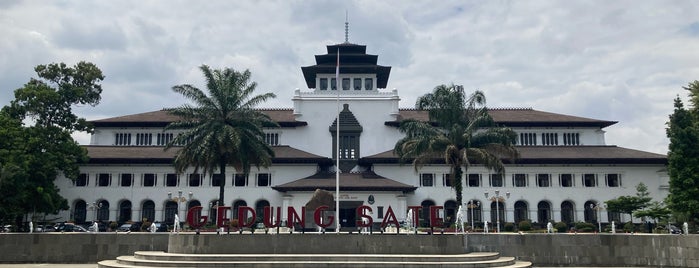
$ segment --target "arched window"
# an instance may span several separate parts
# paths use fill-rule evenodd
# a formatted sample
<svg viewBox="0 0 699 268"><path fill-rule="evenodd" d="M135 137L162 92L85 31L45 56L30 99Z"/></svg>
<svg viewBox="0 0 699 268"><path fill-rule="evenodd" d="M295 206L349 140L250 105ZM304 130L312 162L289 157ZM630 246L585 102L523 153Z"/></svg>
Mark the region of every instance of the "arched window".
<svg viewBox="0 0 699 268"><path fill-rule="evenodd" d="M175 218L175 214L179 213L178 212L178 206L177 202L173 201L167 201L165 204L164 222L171 225L174 224ZM185 220L180 217L180 221Z"/></svg>
<svg viewBox="0 0 699 268"><path fill-rule="evenodd" d="M155 220L155 205L153 201L149 200L148 200L144 202L143 201L141 212L142 210L141 219L144 221L154 222Z"/></svg>
<svg viewBox="0 0 699 268"><path fill-rule="evenodd" d="M189 212L190 209L194 207L201 206L201 203L197 200L190 200L187 204L187 210L182 213L184 213L183 216L186 217L186 216ZM194 215L194 219L199 219L201 215L201 210ZM183 218L182 220L184 220Z"/></svg>
<svg viewBox="0 0 699 268"><path fill-rule="evenodd" d="M450 200L445 202L444 207L444 213L445 213L444 217L444 221L449 224L454 223L456 219L456 215L458 207L458 206L455 200Z"/></svg>
<svg viewBox="0 0 699 268"><path fill-rule="evenodd" d="M617 223L620 223L621 221L621 214L618 212L607 211L608 218L608 222L610 223L613 221Z"/></svg>
<svg viewBox="0 0 699 268"><path fill-rule="evenodd" d="M217 219L217 212L218 204L218 200L213 200L209 202L209 220L208 218L209 223L211 223L215 224Z"/></svg>
<svg viewBox="0 0 699 268"><path fill-rule="evenodd" d="M597 217L596 208L596 203L593 201L586 201L584 205L584 221L587 222L591 223L595 223L598 221Z"/></svg>
<svg viewBox="0 0 699 268"><path fill-rule="evenodd" d="M103 222L109 221L109 202L105 200L102 200L98 202L97 215L97 221L105 221Z"/></svg>
<svg viewBox="0 0 699 268"><path fill-rule="evenodd" d="M125 200L120 203L119 208L119 215L118 222L121 223L129 221L131 221L132 217L132 205L130 201L129 200Z"/></svg>
<svg viewBox="0 0 699 268"><path fill-rule="evenodd" d="M551 221L551 206L549 202L545 201L540 201L538 204L537 209L538 207L537 214L537 218L538 222L542 224L547 223Z"/></svg>
<svg viewBox="0 0 699 268"><path fill-rule="evenodd" d="M504 212L505 210L504 203L499 201L498 202L494 201L492 202L491 203L490 216L491 220L490 218L491 223L496 224L497 224L498 221L498 217L499 217L500 225L504 225L502 223L506 221ZM498 214L500 215L496 215L496 211L500 212ZM497 225L493 225L496 226L497 229Z"/></svg>
<svg viewBox="0 0 699 268"><path fill-rule="evenodd" d="M466 203L468 209L467 211L469 223L476 225L482 222L482 213L481 202L480 202L476 200L470 200L470 201Z"/></svg>
<svg viewBox="0 0 699 268"><path fill-rule="evenodd" d="M270 206L270 203L266 200L263 199L256 202L255 207L256 215L257 213L256 218L259 220L263 219L264 213L264 207L269 206Z"/></svg>
<svg viewBox="0 0 699 268"><path fill-rule="evenodd" d="M421 210L419 222L420 224L419 226L425 227L429 226L430 212L430 207L435 205L434 201L428 200L424 200L421 204Z"/></svg>
<svg viewBox="0 0 699 268"><path fill-rule="evenodd" d="M570 223L574 222L574 205L572 202L568 201L564 201L561 205L561 221L568 223Z"/></svg>
<svg viewBox="0 0 699 268"><path fill-rule="evenodd" d="M85 201L83 200L79 200L75 203L74 208L74 213L73 218L77 224L82 224L86 222L87 218L87 205Z"/></svg>
<svg viewBox="0 0 699 268"><path fill-rule="evenodd" d="M528 207L526 203L526 202L520 200L520 201L515 202L514 207L514 221L515 223L519 223L520 221L527 220L528 218Z"/></svg>
<svg viewBox="0 0 699 268"><path fill-rule="evenodd" d="M236 200L233 204L233 214L232 218L237 219L240 223L244 222L244 220L247 220L247 215L242 219L238 219L239 209L239 207L243 206L247 206L247 203L243 200Z"/></svg>

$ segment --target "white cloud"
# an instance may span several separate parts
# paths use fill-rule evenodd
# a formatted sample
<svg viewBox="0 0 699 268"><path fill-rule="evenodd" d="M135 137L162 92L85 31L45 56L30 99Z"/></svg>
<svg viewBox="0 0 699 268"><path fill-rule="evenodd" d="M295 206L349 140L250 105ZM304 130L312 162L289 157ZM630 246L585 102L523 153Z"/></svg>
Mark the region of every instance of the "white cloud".
<svg viewBox="0 0 699 268"><path fill-rule="evenodd" d="M279 97L264 106L290 107L293 89L306 87L299 67L314 64L314 55L325 53L325 45L343 42L345 10L349 12L350 24L349 42L367 45L367 53L379 55L379 64L393 66L388 87L400 89L402 107L412 107L416 98L439 84L463 84L466 89L484 90L492 107L531 107L535 109L620 122L608 129L607 140L620 146L665 153L667 141L664 135L664 124L672 110L672 98L687 94L680 88L699 77L699 19L699 3L695 1L652 2L618 1L551 2L547 1L489 1L485 2L435 1L406 2L402 1L210 1L132 1L83 1L59 2L3 1L0 8L0 103L5 104L11 100L13 91L33 77L33 66L54 62L73 64L81 60L95 62L105 73L103 101L97 108L81 107L75 111L90 119L136 113L181 105L184 99L170 91L173 85L186 83L203 86L199 66L204 63L216 68L250 69L260 92L274 92Z"/></svg>

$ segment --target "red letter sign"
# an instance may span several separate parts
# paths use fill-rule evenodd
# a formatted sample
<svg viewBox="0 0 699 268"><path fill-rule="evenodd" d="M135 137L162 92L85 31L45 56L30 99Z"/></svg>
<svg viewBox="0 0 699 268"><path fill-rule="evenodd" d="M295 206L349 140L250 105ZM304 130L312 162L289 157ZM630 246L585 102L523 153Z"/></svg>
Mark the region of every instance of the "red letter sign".
<svg viewBox="0 0 699 268"><path fill-rule="evenodd" d="M201 227L204 226L208 218L207 216L201 216L202 207L200 206L194 206L189 209L187 213L187 222L189 226L196 229Z"/></svg>
<svg viewBox="0 0 699 268"><path fill-rule="evenodd" d="M287 223L287 227L291 228L295 226L295 223L299 223L301 228L305 228L305 219L306 211L305 207L301 207L301 215L300 217L293 207L289 206L287 209L287 214L288 218Z"/></svg>
<svg viewBox="0 0 699 268"><path fill-rule="evenodd" d="M328 206L319 206L314 212L314 220L316 224L317 225L322 228L326 228L332 225L334 220L334 216L328 216L328 223L322 223L322 212L329 208Z"/></svg>
<svg viewBox="0 0 699 268"><path fill-rule="evenodd" d="M272 219L273 217L274 219L274 212L271 207L265 205L264 210L263 222L266 228L274 228L280 225L281 220L280 215L281 217L281 207L277 207L276 213L276 217L273 224Z"/></svg>
<svg viewBox="0 0 699 268"><path fill-rule="evenodd" d="M370 215L366 215L367 211L370 213L372 212L372 208L368 206L363 205L358 207L357 206L356 213L359 217L360 218L356 221L356 225L359 227L371 227L373 223L373 219Z"/></svg>
<svg viewBox="0 0 699 268"><path fill-rule="evenodd" d="M442 223L442 218L439 217L439 210L443 209L443 207L441 206L430 206L430 226L433 227L437 227L441 225Z"/></svg>
<svg viewBox="0 0 699 268"><path fill-rule="evenodd" d="M225 206L218 206L217 209L217 222L216 226L219 228L221 227L225 227L228 223L230 219L228 218L227 217L228 211L231 210L231 207Z"/></svg>
<svg viewBox="0 0 699 268"><path fill-rule="evenodd" d="M249 207L245 206L241 206L239 207L238 208L238 214L239 228L250 227L255 223L256 219L256 214L255 210ZM247 212L251 212L252 216L250 221L246 221Z"/></svg>
<svg viewBox="0 0 699 268"><path fill-rule="evenodd" d="M398 228L400 227L400 225L393 211L391 206L389 206L383 220L381 225L383 229L384 228L385 228L389 222L393 224Z"/></svg>

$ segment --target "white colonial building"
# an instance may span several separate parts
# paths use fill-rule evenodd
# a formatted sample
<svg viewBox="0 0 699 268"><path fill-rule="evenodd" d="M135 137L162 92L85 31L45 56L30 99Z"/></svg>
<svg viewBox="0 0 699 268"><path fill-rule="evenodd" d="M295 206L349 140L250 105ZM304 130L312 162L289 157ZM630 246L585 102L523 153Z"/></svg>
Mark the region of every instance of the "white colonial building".
<svg viewBox="0 0 699 268"><path fill-rule="evenodd" d="M377 222L391 206L400 221L405 219L408 206L444 206L443 216L453 220L457 205L455 194L448 182L449 167L442 165L425 166L416 173L410 163L401 163L391 150L401 135L397 127L401 121L410 118L427 120L427 112L400 108L398 90L386 90L391 67L377 65L377 55L366 55L366 46L344 43L327 47L327 54L315 56L317 65L301 67L308 89L295 91L292 109L261 109L281 126L265 130L267 142L274 146L275 156L271 167L253 171L247 177L231 168L225 176L225 204L235 208L230 218L235 218L237 206L247 206L259 209L266 206L283 207L282 219L286 219L286 207L293 206L298 210L307 203L316 189L335 191L335 160L336 120L339 95L340 119L340 214L342 226L352 227L357 217L354 210L361 205L371 206ZM654 200L662 200L668 193L667 156L605 144L605 128L617 122L592 119L528 109L491 109L490 113L497 123L517 131L520 159L507 163L506 176L500 176L476 164L463 176L464 202L473 202L467 213L469 220L495 222L498 215L501 222L516 222L527 219L539 224L550 221L591 222L629 221L629 216L604 211L603 202L623 195L636 195L636 185L644 182ZM96 127L90 145L85 145L91 161L81 167L81 176L75 181L60 177L57 182L62 194L68 199L71 209L62 213L64 219L79 222L95 220L124 222L142 220L172 222L175 214L193 206L202 206L209 212L217 198L221 178L192 173L176 174L171 161L178 148L164 152L164 147L177 133L162 130L166 125L176 119L163 110L92 121ZM340 81L335 80L336 60L340 52ZM426 218L426 209L420 213L420 218ZM496 204L496 191L502 198Z"/></svg>

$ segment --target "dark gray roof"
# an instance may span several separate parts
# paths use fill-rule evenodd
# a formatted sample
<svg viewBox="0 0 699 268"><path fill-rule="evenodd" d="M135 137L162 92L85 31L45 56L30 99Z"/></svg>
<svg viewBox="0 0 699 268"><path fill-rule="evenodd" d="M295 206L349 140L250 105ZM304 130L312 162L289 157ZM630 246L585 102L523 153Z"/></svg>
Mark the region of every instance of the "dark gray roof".
<svg viewBox="0 0 699 268"><path fill-rule="evenodd" d="M165 151L164 147L152 146L101 146L90 145L82 147L87 148L90 164L117 163L126 163L137 164L141 163L172 164L175 154L182 148L178 147L174 147L169 150ZM309 163L329 165L333 163L332 159L307 152L287 146L272 146L275 156L273 159L273 164L293 163Z"/></svg>
<svg viewBox="0 0 699 268"><path fill-rule="evenodd" d="M667 158L665 155L614 146L518 146L517 149L520 153L520 157L513 162L519 164L667 164ZM364 157L359 160L359 164L390 163L399 163L399 158L393 153L393 149L375 155ZM441 160L436 160L437 163L444 162ZM510 163L507 159L505 163Z"/></svg>
<svg viewBox="0 0 699 268"><path fill-rule="evenodd" d="M500 109L490 109L489 112L496 123L511 127L598 127L603 128L615 124L615 121L607 121L540 111L531 109L505 108ZM165 110L156 111L122 116L90 121L97 127L164 127L169 123L177 120L177 117L170 115ZM283 127L288 127L305 126L308 122L300 121L296 121L292 109L258 109ZM398 126L402 120L410 118L425 121L429 119L427 110L401 109L397 120L385 122L386 125Z"/></svg>
<svg viewBox="0 0 699 268"><path fill-rule="evenodd" d="M598 127L603 128L618 123L615 121L610 121L593 119L547 112L539 111L529 108L492 108L487 111L496 123L509 127ZM386 125L398 126L400 122L406 119L414 119L422 121L428 121L429 117L427 110L405 109L400 109L397 121L387 121Z"/></svg>
<svg viewBox="0 0 699 268"><path fill-rule="evenodd" d="M155 111L128 115L90 121L97 127L165 127L166 125L179 119L177 116L174 116L164 110ZM294 127L307 125L307 123L302 121L296 121L292 109L257 109L267 115L274 121L278 123L282 127Z"/></svg>
<svg viewBox="0 0 699 268"><path fill-rule="evenodd" d="M340 191L392 191L411 192L418 188L417 187L392 180L378 175L371 171L356 173L340 173ZM274 189L281 192L294 191L313 191L320 189L331 191L335 191L336 179L335 173L325 172L320 172L311 176L284 184L272 187Z"/></svg>

